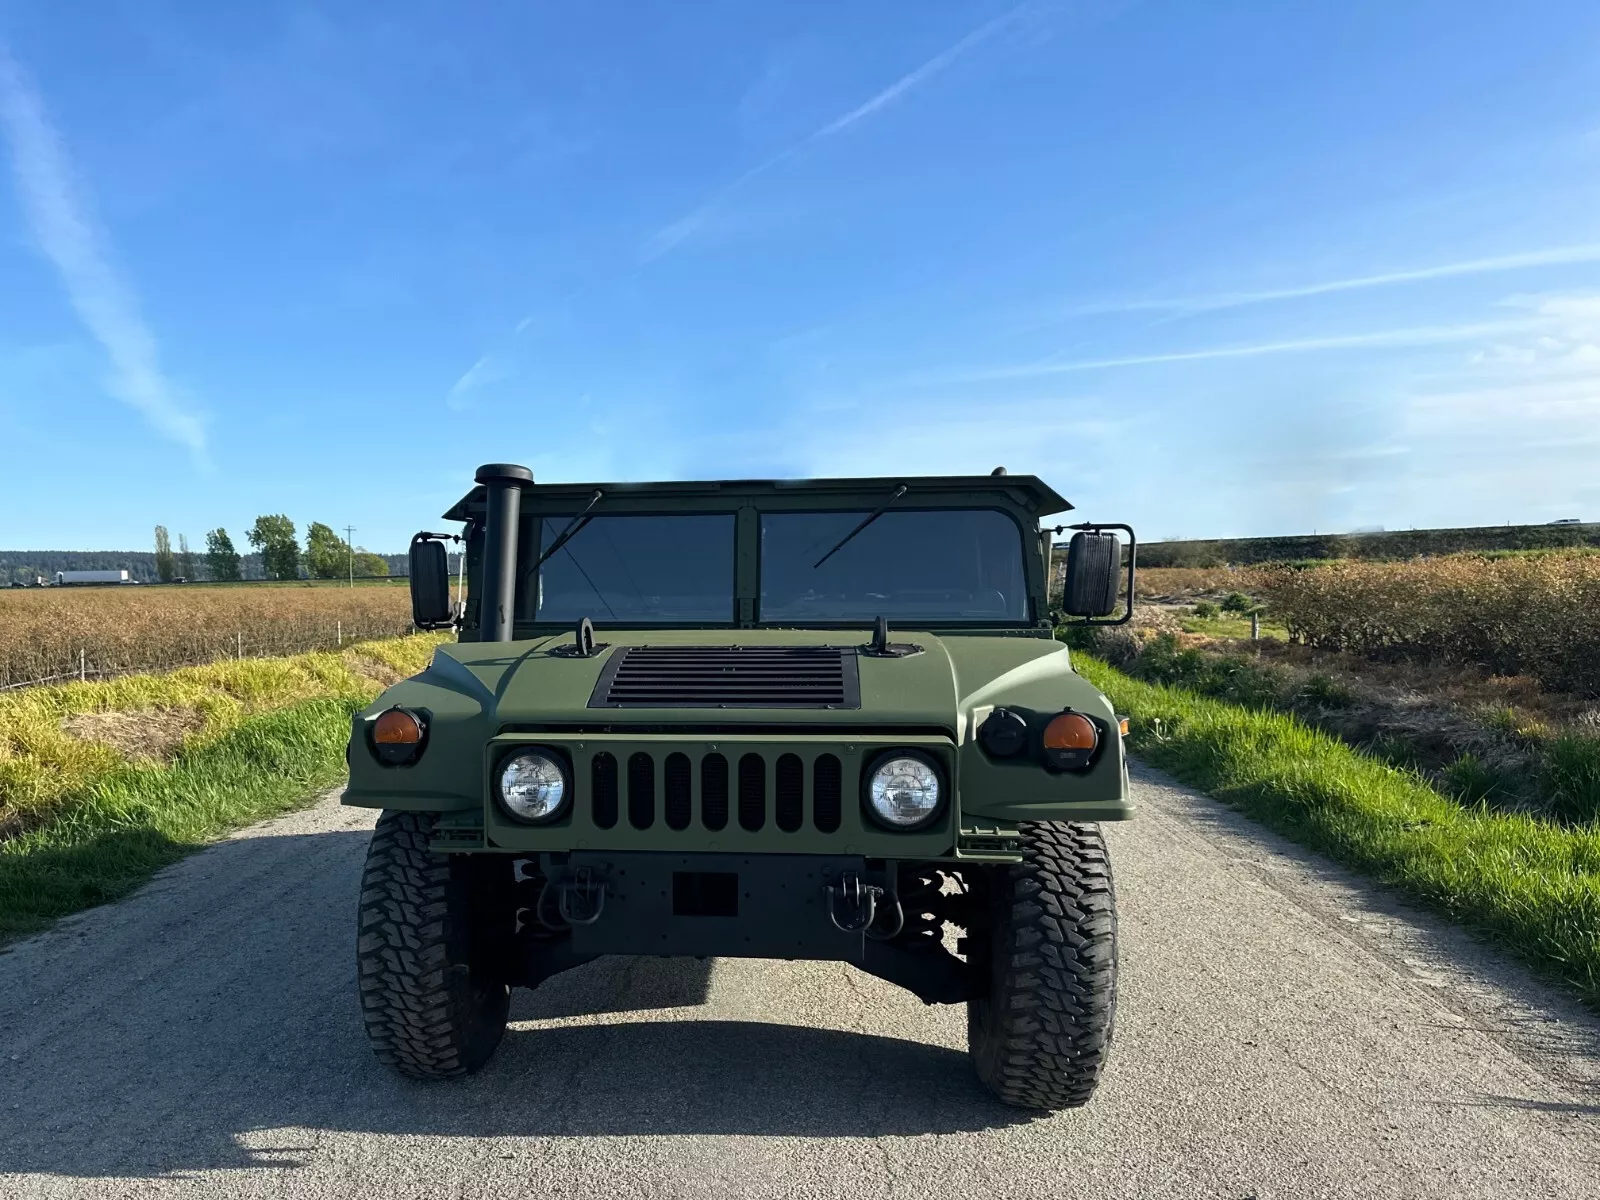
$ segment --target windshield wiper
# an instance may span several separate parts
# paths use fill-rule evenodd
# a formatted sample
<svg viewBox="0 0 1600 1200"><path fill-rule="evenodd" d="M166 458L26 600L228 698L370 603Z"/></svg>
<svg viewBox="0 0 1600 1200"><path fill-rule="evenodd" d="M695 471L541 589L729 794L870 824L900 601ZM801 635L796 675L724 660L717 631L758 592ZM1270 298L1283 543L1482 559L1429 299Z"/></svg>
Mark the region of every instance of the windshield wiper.
<svg viewBox="0 0 1600 1200"><path fill-rule="evenodd" d="M907 485L898 485L885 503L865 518L828 551L813 565L813 569L819 568L835 553L842 548L882 515L892 505L907 492Z"/></svg>
<svg viewBox="0 0 1600 1200"><path fill-rule="evenodd" d="M587 515L603 496L603 490L596 489L588 503L568 524L558 535L535 563L533 569L537 570L557 552L588 523L589 518Z"/></svg>

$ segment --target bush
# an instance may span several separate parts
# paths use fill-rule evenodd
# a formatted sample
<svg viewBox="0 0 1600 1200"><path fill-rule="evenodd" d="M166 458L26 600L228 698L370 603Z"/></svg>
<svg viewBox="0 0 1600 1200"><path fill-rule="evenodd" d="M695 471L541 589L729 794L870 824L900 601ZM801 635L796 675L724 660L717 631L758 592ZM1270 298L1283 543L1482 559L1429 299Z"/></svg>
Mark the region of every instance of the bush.
<svg viewBox="0 0 1600 1200"><path fill-rule="evenodd" d="M1401 563L1339 563L1308 569L1260 568L1251 580L1294 640L1318 648L1376 657L1475 665L1496 674L1530 675L1548 689L1600 697L1600 555L1542 555L1489 560L1472 557L1430 559Z"/></svg>
<svg viewBox="0 0 1600 1200"><path fill-rule="evenodd" d="M1198 618L1207 619L1215 618L1219 612L1218 605L1208 601L1199 601L1193 607L1193 615Z"/></svg>
<svg viewBox="0 0 1600 1200"><path fill-rule="evenodd" d="M1221 603L1221 611L1240 614L1247 614L1255 607L1254 602L1250 597L1239 591L1232 591Z"/></svg>
<svg viewBox="0 0 1600 1200"><path fill-rule="evenodd" d="M1351 708L1355 701L1354 693L1347 685L1325 673L1318 672L1307 676L1298 689L1294 698L1296 708L1302 705L1333 709Z"/></svg>

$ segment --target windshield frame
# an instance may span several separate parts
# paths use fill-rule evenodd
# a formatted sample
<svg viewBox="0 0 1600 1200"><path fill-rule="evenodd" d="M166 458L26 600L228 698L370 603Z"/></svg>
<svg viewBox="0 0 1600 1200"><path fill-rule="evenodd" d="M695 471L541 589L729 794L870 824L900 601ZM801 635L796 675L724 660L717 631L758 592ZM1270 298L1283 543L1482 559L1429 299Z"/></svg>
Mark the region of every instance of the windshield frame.
<svg viewBox="0 0 1600 1200"><path fill-rule="evenodd" d="M814 481L764 481L713 483L538 485L524 489L517 549L514 636L519 640L572 632L572 621L536 621L530 601L537 583L529 569L542 552L541 535L544 520L566 521L581 509L598 486L605 493L589 515L733 515L735 519L734 592L728 621L611 621L600 611L590 617L596 628L648 632L671 630L865 630L871 625L859 619L758 621L760 520L764 513L870 512L884 503L897 480L827 480L825 493ZM888 511L995 510L1008 518L1018 527L1027 595L1025 620L905 620L893 622L895 628L967 634L1019 634L1049 637L1048 574L1037 506L1027 492L988 478L912 478L912 491ZM482 629L477 601L483 594L484 508L471 496L448 515L465 520L468 584L467 606L461 639L475 641ZM1040 487L1037 480L1023 479L1028 487Z"/></svg>

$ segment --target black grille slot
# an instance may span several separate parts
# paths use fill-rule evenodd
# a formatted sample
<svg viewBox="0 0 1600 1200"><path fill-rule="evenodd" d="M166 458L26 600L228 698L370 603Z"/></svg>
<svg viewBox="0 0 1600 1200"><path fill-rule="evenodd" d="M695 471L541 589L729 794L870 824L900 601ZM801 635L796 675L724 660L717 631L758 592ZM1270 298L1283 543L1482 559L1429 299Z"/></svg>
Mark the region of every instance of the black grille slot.
<svg viewBox="0 0 1600 1200"><path fill-rule="evenodd" d="M691 784L691 764L686 754L674 752L668 756L664 765L664 800L663 805L665 822L672 830L683 830L688 828L692 815Z"/></svg>
<svg viewBox="0 0 1600 1200"><path fill-rule="evenodd" d="M619 649L611 655L590 699L588 707L696 707L859 708L859 681L855 648L796 646L721 647L713 646L646 646Z"/></svg>
<svg viewBox="0 0 1600 1200"><path fill-rule="evenodd" d="M840 826L842 815L842 770L840 760L831 754L822 754L813 763L813 821L818 830L825 833L836 832Z"/></svg>
<svg viewBox="0 0 1600 1200"><path fill-rule="evenodd" d="M642 752L631 755L628 765L628 815L630 824L637 829L648 829L653 825L655 813L655 764L651 755Z"/></svg>
<svg viewBox="0 0 1600 1200"><path fill-rule="evenodd" d="M720 830L726 827L729 815L729 769L727 760L722 754L712 753L703 757L701 765L701 821L708 830Z"/></svg>
<svg viewBox="0 0 1600 1200"><path fill-rule="evenodd" d="M749 832L759 831L765 824L765 762L760 755L751 752L740 759L738 769L738 813L740 826Z"/></svg>
<svg viewBox="0 0 1600 1200"><path fill-rule="evenodd" d="M779 828L786 832L797 832L803 824L804 772L802 761L797 755L786 753L777 760L775 774L774 803L775 821Z"/></svg>
<svg viewBox="0 0 1600 1200"><path fill-rule="evenodd" d="M618 772L616 759L611 753L602 752L595 755L591 761L591 807L594 824L601 829L610 829L616 825L619 813L618 802Z"/></svg>

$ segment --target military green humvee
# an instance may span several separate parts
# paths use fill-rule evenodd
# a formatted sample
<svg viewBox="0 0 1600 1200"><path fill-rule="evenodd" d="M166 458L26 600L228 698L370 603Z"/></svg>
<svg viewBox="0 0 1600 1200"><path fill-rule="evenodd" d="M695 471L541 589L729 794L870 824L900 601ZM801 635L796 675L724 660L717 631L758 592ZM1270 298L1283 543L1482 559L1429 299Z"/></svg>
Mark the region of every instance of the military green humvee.
<svg viewBox="0 0 1600 1200"><path fill-rule="evenodd" d="M527 468L493 463L445 518L466 523L464 535L418 533L410 549L413 616L419 627L459 629L422 674L392 687L353 720L346 804L382 809L365 868L360 905L359 984L367 1030L379 1057L412 1077L454 1077L482 1066L502 1039L510 992L606 954L839 960L906 988L927 1003L965 1003L975 1071L1004 1102L1041 1109L1081 1105L1091 1096L1113 1032L1117 929L1110 863L1097 823L1130 815L1122 733L1108 700L1071 669L1067 647L1054 638L1048 597L1053 533L1038 518L1072 506L1032 475L536 486ZM1134 544L1127 526L1071 525L1063 609L1089 621L1132 609ZM445 540L464 540L464 604L452 605Z"/></svg>

